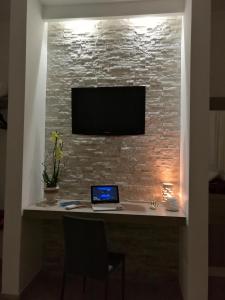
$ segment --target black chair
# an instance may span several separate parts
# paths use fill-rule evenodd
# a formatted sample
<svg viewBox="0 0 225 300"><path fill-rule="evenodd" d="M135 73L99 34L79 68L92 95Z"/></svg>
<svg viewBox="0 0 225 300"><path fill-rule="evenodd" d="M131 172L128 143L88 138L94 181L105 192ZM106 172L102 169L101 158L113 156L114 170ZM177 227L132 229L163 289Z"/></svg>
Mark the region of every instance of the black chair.
<svg viewBox="0 0 225 300"><path fill-rule="evenodd" d="M108 252L104 221L102 220L77 218L69 216L65 216L63 219L65 250L64 266L63 279L61 293L61 300L64 299L64 291L66 276L68 274L80 275L83 276L83 294L85 291L86 283L86 279L90 278L104 281L105 285L105 300L107 299L108 291L108 282L109 274L115 270L120 266L122 266L121 270L122 280L122 299L124 300L125 280L125 256L124 254Z"/></svg>

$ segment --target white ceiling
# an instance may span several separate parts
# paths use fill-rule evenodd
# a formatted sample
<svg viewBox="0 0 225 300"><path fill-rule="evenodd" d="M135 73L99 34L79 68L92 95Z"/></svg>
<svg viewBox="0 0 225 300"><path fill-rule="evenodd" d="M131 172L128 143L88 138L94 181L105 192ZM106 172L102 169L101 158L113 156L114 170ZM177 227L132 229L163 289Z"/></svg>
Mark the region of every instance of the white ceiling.
<svg viewBox="0 0 225 300"><path fill-rule="evenodd" d="M86 4L103 3L122 2L141 2L142 0L108 0L41 0L41 2L45 5L63 5L80 4ZM150 0L153 1L158 1L156 0Z"/></svg>

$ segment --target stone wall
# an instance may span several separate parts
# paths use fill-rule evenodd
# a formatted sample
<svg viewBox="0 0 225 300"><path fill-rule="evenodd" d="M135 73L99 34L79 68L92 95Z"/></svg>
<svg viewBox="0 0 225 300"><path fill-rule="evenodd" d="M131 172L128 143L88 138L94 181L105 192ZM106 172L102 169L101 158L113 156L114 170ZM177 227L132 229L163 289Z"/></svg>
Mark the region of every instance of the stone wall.
<svg viewBox="0 0 225 300"><path fill-rule="evenodd" d="M90 199L90 184L118 184L121 201L148 201L153 197L160 196L160 183L164 181L174 182L177 192L179 188L179 144L180 122L180 75L181 17L169 17L159 18L155 17L148 22L144 19L140 20L134 19L90 21L89 23L49 23L48 52L47 109L46 118L46 152L50 152L48 136L52 130L58 130L63 134L65 155L64 160L65 165L60 180L60 188L61 198ZM146 135L132 136L97 136L71 135L71 87L106 86L116 86L146 85ZM178 228L165 226L140 226L129 224L107 224L112 250L125 252L127 257L127 275L130 279L141 280L156 276L175 275L178 267ZM62 223L52 220L44 223L44 259L45 265L54 267L62 265L63 249Z"/></svg>
<svg viewBox="0 0 225 300"><path fill-rule="evenodd" d="M150 19L115 19L98 21L94 20L82 24L74 22L49 23L48 50L47 112L46 117L46 152L50 151L48 137L52 130L58 130L63 134L65 155L64 160L65 166L61 174L60 183L61 198L90 199L90 185L99 184L118 184L121 201L149 201L149 198L160 196L160 183L164 181L174 182L176 191L179 191L179 144L180 122L180 62L181 40L181 17L174 16L172 17L154 17ZM119 86L135 85L146 85L146 135L132 136L99 136L71 135L71 87L103 86Z"/></svg>
<svg viewBox="0 0 225 300"><path fill-rule="evenodd" d="M177 226L153 225L145 225L118 223L107 223L106 226L109 245L109 249L114 252L120 252L126 254L126 280L138 282L148 281L154 278L169 278L177 276L179 261L178 256L179 245L178 241L179 233L179 229ZM45 244L44 245L44 267L48 269L62 269L63 263L64 252L62 222L53 219L44 222L43 228ZM115 276L120 276L120 272L116 272ZM76 232L74 232L74 237L76 240Z"/></svg>

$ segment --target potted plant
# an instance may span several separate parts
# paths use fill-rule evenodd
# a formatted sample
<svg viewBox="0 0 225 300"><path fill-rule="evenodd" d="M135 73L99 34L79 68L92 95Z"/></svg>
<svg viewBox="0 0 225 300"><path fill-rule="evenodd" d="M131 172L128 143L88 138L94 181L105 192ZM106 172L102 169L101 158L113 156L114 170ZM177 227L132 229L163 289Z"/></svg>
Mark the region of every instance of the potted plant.
<svg viewBox="0 0 225 300"><path fill-rule="evenodd" d="M50 157L50 162L49 160L44 162L44 169L42 174L44 183L45 185L45 190L44 188L46 202L49 204L55 204L56 202L56 197L59 189L58 184L59 177L61 164L61 160L63 156L63 142L60 134L56 131L52 131L51 133L50 140L53 144L53 148L52 153Z"/></svg>

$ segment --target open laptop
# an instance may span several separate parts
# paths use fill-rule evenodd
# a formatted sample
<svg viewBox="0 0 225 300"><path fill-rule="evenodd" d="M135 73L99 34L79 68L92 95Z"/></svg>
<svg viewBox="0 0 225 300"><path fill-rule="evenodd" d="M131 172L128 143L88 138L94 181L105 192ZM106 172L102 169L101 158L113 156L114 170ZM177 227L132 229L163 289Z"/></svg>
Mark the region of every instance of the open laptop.
<svg viewBox="0 0 225 300"><path fill-rule="evenodd" d="M121 209L121 205L119 203L119 197L118 186L114 185L99 185L97 186L91 186L91 197L92 209L95 211L113 210L117 210Z"/></svg>

